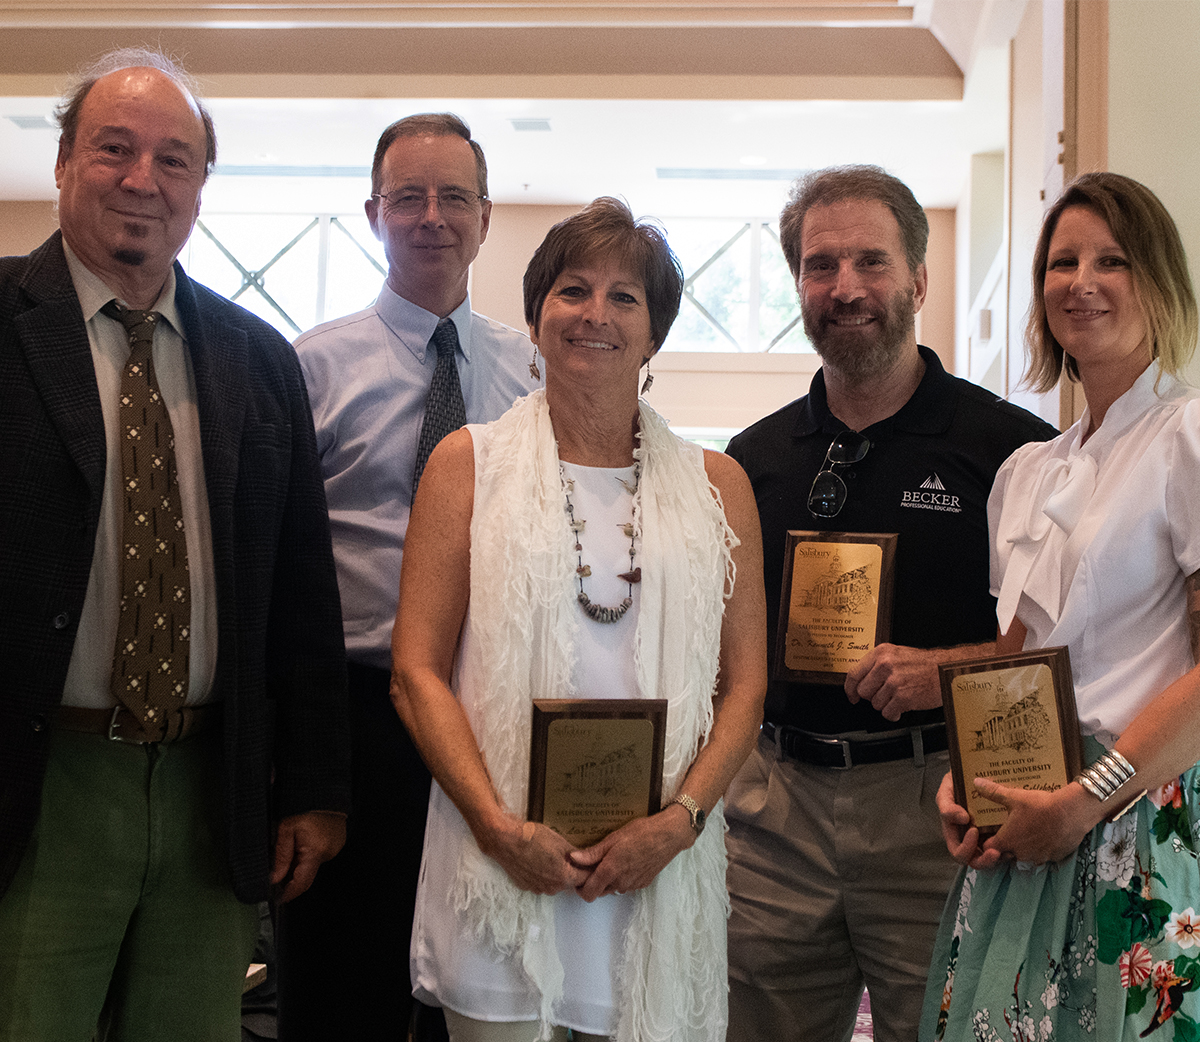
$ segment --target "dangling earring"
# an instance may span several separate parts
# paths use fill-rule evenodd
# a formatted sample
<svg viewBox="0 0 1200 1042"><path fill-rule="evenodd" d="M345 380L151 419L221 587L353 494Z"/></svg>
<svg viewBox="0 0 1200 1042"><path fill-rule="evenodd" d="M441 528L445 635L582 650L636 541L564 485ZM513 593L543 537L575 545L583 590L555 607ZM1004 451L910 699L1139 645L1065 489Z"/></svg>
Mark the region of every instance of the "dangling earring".
<svg viewBox="0 0 1200 1042"><path fill-rule="evenodd" d="M640 390L640 395L645 396L653 384L654 378L650 370L650 357L645 360L647 373Z"/></svg>
<svg viewBox="0 0 1200 1042"><path fill-rule="evenodd" d="M536 382L541 380L541 373L537 364L538 346L534 342L533 349L533 356L529 364L529 372L532 380Z"/></svg>

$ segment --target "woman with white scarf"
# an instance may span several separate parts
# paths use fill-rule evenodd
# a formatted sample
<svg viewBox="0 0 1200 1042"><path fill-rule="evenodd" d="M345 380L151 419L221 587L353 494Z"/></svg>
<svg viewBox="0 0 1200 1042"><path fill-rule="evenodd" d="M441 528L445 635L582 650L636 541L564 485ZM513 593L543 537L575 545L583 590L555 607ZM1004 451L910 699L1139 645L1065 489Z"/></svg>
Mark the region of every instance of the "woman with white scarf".
<svg viewBox="0 0 1200 1042"><path fill-rule="evenodd" d="M1197 309L1179 232L1159 200L1143 185L1114 173L1090 173L1075 180L1046 214L1034 261L1034 298L1027 334L1036 389L1051 391L1063 369L1082 384L1088 404L1079 422L1053 441L1023 446L1000 468L989 502L993 594L998 595L999 653L1065 645L1069 650L1086 767L1077 780L1044 793L974 778L977 791L1010 810L1000 830L983 841L946 780L938 796L949 851L966 867L946 907L926 994L920 1040L1007 1039L1036 1042L1195 1038L1200 1020L1200 872L1200 666L1200 398L1176 378L1196 347Z"/></svg>
<svg viewBox="0 0 1200 1042"><path fill-rule="evenodd" d="M446 437L430 457L409 522L394 643L393 699L434 777L411 953L415 995L445 1009L452 1042L507 1042L614 1037L622 1042L722 1042L726 1025L725 858L720 796L756 740L767 673L759 524L751 487L736 462L678 439L638 396L640 369L660 347L680 305L683 275L661 232L614 199L600 199L551 230L524 274L526 321L546 367L546 384L493 424L470 426ZM666 698L668 705L661 811L627 824L581 850L543 824L525 821L533 698Z"/></svg>

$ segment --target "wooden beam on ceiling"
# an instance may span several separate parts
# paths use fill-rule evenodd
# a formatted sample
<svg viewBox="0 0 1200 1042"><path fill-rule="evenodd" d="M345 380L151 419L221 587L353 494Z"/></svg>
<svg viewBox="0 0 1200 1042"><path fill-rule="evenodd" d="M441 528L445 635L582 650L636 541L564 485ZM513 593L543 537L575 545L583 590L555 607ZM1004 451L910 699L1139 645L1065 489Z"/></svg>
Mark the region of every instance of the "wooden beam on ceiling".
<svg viewBox="0 0 1200 1042"><path fill-rule="evenodd" d="M956 64L928 30L913 28L740 27L710 28L596 28L584 33L572 28L379 29L154 28L108 25L102 29L22 29L0 32L0 95L48 96L59 93L70 74L113 46L156 46L179 56L211 97L426 97L701 98L809 100L960 100L964 81Z"/></svg>
<svg viewBox="0 0 1200 1042"><path fill-rule="evenodd" d="M109 25L212 27L417 27L448 28L559 26L699 26L749 26L913 24L913 4L890 0L710 0L655 0L651 4L629 0L524 0L520 4L499 0L473 0L468 4L363 2L359 0L306 0L226 2L199 0L124 0L116 5L99 0L9 0L0 11L0 27L99 27Z"/></svg>

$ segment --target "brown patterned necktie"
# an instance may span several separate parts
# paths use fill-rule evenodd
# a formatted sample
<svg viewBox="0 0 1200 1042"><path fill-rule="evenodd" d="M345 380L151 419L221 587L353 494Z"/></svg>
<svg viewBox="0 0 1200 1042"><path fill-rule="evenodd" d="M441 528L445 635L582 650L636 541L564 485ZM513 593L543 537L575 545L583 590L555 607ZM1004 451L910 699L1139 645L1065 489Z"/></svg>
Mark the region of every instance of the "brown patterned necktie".
<svg viewBox="0 0 1200 1042"><path fill-rule="evenodd" d="M122 464L121 600L111 684L112 694L139 722L141 740L158 741L166 735L169 722L186 702L189 664L190 596L184 527L178 487L173 431L152 365L152 341L158 312L128 309L111 300L100 311L122 322L128 332L131 351L122 376L119 417Z"/></svg>
<svg viewBox="0 0 1200 1042"><path fill-rule="evenodd" d="M439 322L429 343L439 355L427 397L424 417L419 437L414 469L412 492L414 500L421 476L432 451L444 436L465 425L465 406L455 356L459 342L456 328L450 318L443 318Z"/></svg>

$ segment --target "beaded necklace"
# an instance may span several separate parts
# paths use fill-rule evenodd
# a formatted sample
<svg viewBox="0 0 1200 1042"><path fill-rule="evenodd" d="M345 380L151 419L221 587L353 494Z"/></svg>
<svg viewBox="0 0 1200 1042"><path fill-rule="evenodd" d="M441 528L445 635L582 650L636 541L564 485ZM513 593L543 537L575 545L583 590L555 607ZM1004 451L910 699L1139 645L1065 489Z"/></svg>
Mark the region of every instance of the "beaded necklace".
<svg viewBox="0 0 1200 1042"><path fill-rule="evenodd" d="M622 526L624 533L630 540L630 570L617 575L629 584L629 593L617 607L608 607L592 603L583 588L583 580L591 575L591 567L583 563L580 536L586 526L586 520L576 520L570 494L574 487L574 479L567 478L560 462L560 475L566 504L565 509L569 519L569 527L575 539L574 546L578 562L576 575L579 585L577 600L588 617L599 623L615 623L623 617L632 605L632 586L641 581L641 567L633 567L636 555L635 530L631 520ZM629 482L621 478L616 478L632 496L636 496L640 480L641 464L635 462L633 481Z"/></svg>

